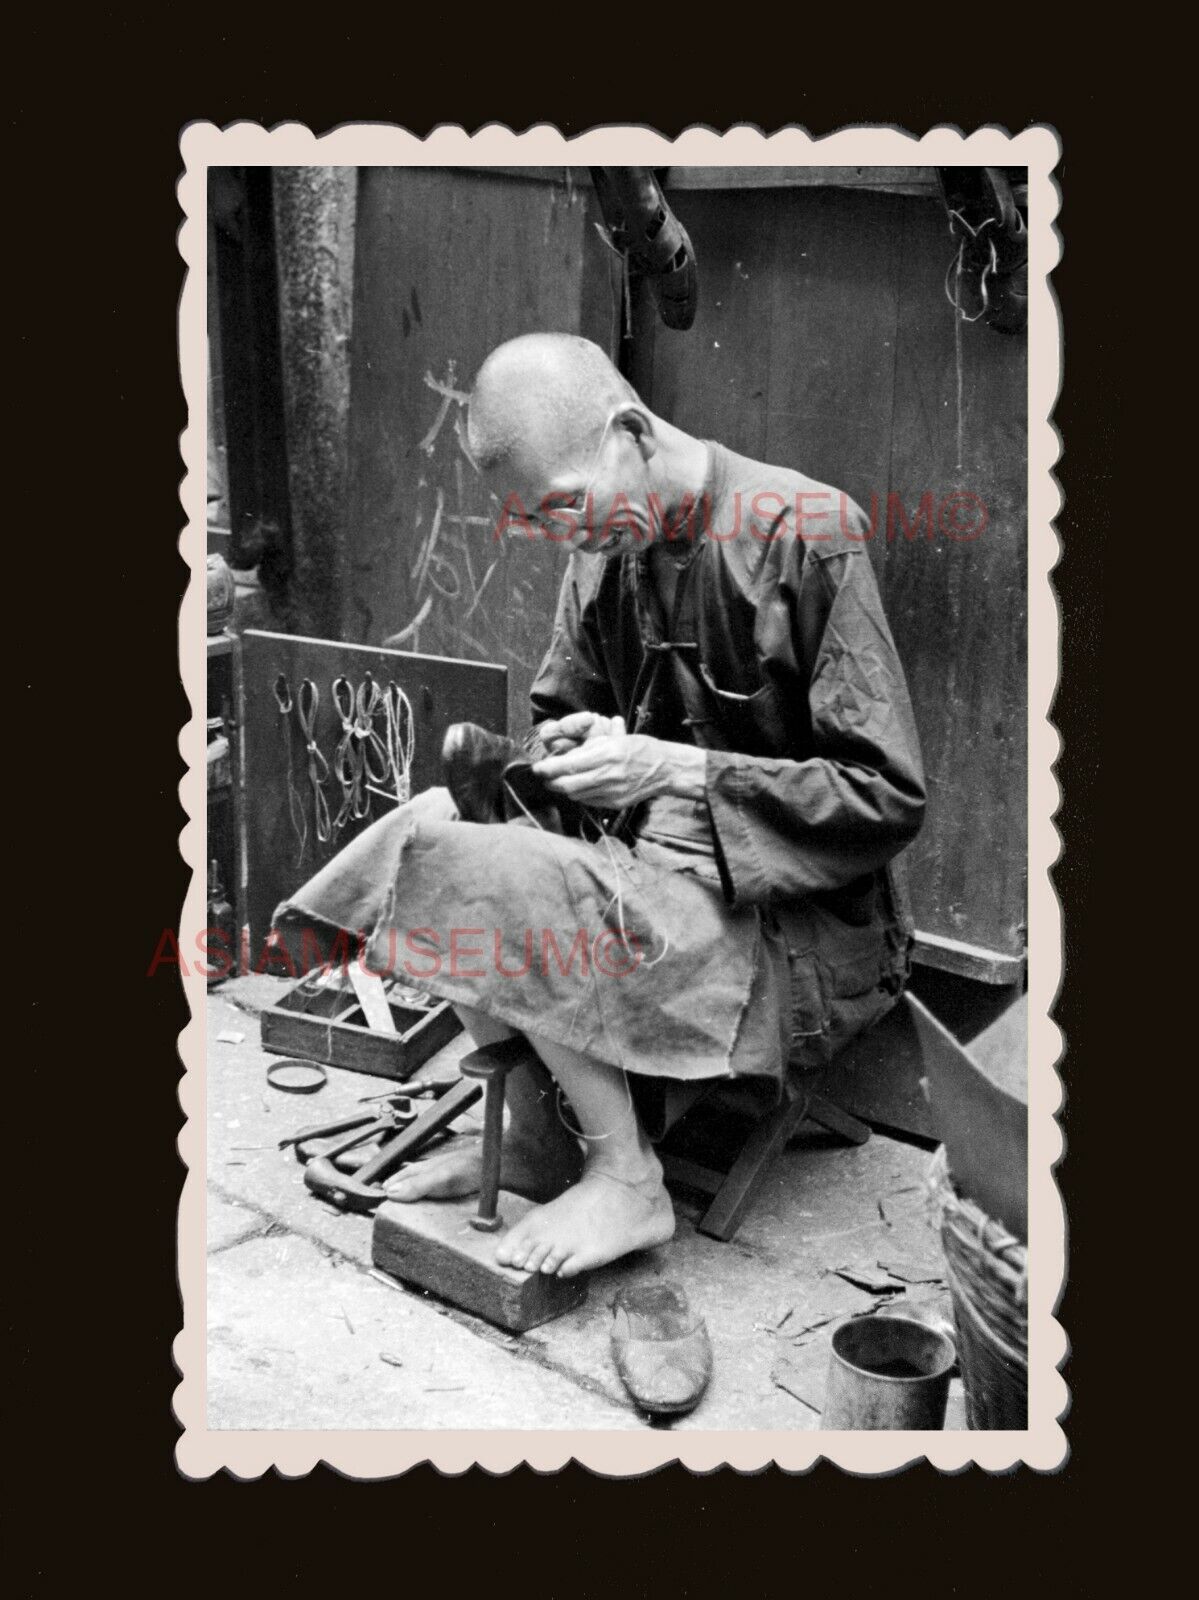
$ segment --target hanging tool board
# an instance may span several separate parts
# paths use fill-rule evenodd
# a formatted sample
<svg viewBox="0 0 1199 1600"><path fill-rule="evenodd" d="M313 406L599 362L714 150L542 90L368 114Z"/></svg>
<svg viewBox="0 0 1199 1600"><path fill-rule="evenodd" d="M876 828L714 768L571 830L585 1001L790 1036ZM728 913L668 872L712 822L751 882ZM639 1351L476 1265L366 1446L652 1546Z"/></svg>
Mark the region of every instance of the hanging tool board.
<svg viewBox="0 0 1199 1600"><path fill-rule="evenodd" d="M468 720L500 734L507 731L507 671L506 667L273 633L248 631L242 635L245 842L250 959L252 965L270 928L274 909L369 824L390 811L405 794L415 794L442 782L440 752L447 727Z"/></svg>

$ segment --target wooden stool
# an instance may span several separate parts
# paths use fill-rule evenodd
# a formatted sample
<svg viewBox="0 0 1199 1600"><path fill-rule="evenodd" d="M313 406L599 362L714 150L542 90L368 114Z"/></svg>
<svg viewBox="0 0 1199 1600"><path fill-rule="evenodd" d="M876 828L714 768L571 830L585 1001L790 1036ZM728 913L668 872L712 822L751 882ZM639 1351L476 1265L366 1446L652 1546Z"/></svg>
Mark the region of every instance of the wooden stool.
<svg viewBox="0 0 1199 1600"><path fill-rule="evenodd" d="M817 1073L792 1071L780 1105L763 1114L753 1125L728 1171L720 1171L667 1148L659 1151L668 1182L678 1183L714 1197L697 1225L697 1231L723 1242L733 1239L770 1165L806 1121L818 1125L856 1145L870 1139L872 1126L894 1130L934 1147L937 1142L921 1082L926 1075L925 1048L907 994L872 1028L849 1044L829 1067ZM709 1089L706 1099L721 1092Z"/></svg>

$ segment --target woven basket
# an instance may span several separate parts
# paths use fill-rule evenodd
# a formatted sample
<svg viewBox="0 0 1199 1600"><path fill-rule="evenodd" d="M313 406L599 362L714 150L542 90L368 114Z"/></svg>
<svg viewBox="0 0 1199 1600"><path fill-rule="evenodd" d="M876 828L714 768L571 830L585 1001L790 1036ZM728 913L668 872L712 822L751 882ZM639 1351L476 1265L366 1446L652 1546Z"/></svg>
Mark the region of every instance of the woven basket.
<svg viewBox="0 0 1199 1600"><path fill-rule="evenodd" d="M955 1190L942 1146L936 1152L929 1173L929 1185L940 1231L954 1313L969 1429L979 1430L1027 1428L1027 1248L1004 1227Z"/></svg>

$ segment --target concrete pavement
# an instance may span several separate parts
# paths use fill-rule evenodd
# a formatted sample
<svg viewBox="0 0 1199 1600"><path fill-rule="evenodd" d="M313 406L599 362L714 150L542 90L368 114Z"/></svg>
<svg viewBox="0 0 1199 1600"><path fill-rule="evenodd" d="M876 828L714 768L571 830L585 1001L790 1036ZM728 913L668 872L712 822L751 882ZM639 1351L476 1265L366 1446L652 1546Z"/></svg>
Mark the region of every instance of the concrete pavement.
<svg viewBox="0 0 1199 1600"><path fill-rule="evenodd" d="M329 1084L319 1094L295 1098L268 1087L257 1014L287 989L286 981L263 976L233 980L210 993L208 1006L207 1385L209 1427L237 1429L637 1429L649 1426L625 1394L608 1355L609 1303L620 1284L661 1274L681 1281L709 1327L715 1356L713 1384L698 1410L673 1426L700 1429L818 1429L831 1328L841 1315L898 1304L947 1307L940 1247L924 1206L928 1153L879 1135L858 1148L806 1129L779 1160L733 1243L720 1244L694 1232L698 1208L677 1196L678 1230L670 1245L595 1273L586 1305L557 1321L514 1338L430 1296L403 1288L370 1268L370 1217L338 1212L309 1194L294 1156L277 1142L300 1126L357 1110L359 1097L386 1091L388 1082L329 1067ZM947 1426L965 1426L960 1383L954 1380ZM457 1060L471 1045L461 1035L434 1062Z"/></svg>

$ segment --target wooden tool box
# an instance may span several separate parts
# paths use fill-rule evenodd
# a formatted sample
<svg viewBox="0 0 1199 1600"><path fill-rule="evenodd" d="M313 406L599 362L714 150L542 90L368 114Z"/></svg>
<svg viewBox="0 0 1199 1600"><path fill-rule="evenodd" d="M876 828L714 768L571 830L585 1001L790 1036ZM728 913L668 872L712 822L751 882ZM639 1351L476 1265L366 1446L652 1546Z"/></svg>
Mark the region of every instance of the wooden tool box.
<svg viewBox="0 0 1199 1600"><path fill-rule="evenodd" d="M312 973L286 992L277 1005L264 1009L261 1015L261 1044L271 1052L401 1081L406 1080L462 1029L450 1003L434 1000L395 981L371 976L364 978L385 1006L394 1032L376 1014L372 1022L361 994L364 975L354 972L358 988L348 973L334 968L330 974Z"/></svg>

